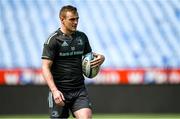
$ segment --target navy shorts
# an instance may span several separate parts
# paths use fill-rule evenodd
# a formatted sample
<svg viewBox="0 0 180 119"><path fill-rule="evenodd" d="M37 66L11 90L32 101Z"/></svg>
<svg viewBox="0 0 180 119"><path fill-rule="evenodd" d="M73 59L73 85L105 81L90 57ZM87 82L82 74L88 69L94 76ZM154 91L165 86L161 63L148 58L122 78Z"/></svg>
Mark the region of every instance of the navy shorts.
<svg viewBox="0 0 180 119"><path fill-rule="evenodd" d="M65 106L61 107L55 104L55 100L54 102L53 96L51 92L49 92L48 100L49 104L50 116L50 118L54 119L57 118L55 119L62 118L68 118L69 116L69 111L71 111L74 117L74 114L73 113L78 110L84 108L90 108L91 110L91 103L88 96L87 90L84 88L74 91L72 91L62 92L65 98Z"/></svg>

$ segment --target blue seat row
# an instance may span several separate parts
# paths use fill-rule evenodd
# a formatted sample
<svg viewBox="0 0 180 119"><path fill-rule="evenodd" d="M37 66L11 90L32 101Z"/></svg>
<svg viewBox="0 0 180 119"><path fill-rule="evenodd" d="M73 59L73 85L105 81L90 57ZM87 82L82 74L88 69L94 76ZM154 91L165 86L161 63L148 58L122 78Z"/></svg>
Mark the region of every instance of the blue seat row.
<svg viewBox="0 0 180 119"><path fill-rule="evenodd" d="M76 0L11 0L0 0L0 37L1 35L0 44L0 68L14 68L18 67L27 68L39 68L41 65L41 55L44 41L46 40L50 33L56 30L60 25L58 16L60 8L64 5L70 4L76 6L78 10L80 18L78 29L85 32L88 35L91 45L95 52L105 54L106 60L103 67L119 68L160 67L180 67L180 11L179 0L136 0L138 1L130 0L82 0L84 1Z"/></svg>

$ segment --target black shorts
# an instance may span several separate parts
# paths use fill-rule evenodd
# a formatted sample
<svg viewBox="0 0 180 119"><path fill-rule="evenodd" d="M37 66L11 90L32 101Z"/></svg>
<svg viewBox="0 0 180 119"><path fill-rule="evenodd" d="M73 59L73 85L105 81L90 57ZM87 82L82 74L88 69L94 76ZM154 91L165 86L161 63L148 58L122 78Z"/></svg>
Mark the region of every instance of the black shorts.
<svg viewBox="0 0 180 119"><path fill-rule="evenodd" d="M49 104L50 116L52 118L57 118L55 119L62 118L68 118L69 116L69 111L71 111L74 117L74 114L73 113L78 110L84 108L90 108L91 110L91 103L88 96L87 90L84 88L74 91L62 92L65 98L65 106L61 107L55 104L55 102L53 98L53 96L51 92L49 92L48 100Z"/></svg>

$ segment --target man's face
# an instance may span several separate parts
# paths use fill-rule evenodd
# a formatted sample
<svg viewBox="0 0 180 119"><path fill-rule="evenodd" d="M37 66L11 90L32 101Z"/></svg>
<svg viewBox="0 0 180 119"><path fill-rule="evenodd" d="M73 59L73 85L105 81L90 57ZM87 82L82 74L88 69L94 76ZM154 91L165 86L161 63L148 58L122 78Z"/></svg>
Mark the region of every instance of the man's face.
<svg viewBox="0 0 180 119"><path fill-rule="evenodd" d="M78 21L79 17L77 12L73 12L69 11L66 13L66 17L62 18L61 19L62 22L64 27L66 30L66 31L71 32L77 31L76 30L78 23Z"/></svg>

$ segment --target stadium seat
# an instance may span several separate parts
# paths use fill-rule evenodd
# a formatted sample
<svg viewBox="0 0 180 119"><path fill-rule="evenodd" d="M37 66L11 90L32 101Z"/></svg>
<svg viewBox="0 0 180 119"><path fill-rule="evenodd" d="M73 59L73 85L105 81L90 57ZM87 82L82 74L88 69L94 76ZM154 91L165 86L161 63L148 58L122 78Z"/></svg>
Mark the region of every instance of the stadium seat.
<svg viewBox="0 0 180 119"><path fill-rule="evenodd" d="M77 1L67 0L62 1L48 0L1 0L0 5L1 10L0 25L0 37L1 35L0 44L0 68L13 68L19 67L26 68L30 67L37 68L41 67L41 56L43 44L50 34L58 28L60 24L58 16L60 7L69 4L75 5L78 9L80 20L78 29L83 31L87 34L94 52L98 52L104 54L107 59L102 67L123 68L152 67L180 67L180 31L179 27L180 13L179 0L157 0L151 1L143 0L139 1L129 0L130 1L122 0L98 0L100 1L90 0Z"/></svg>

